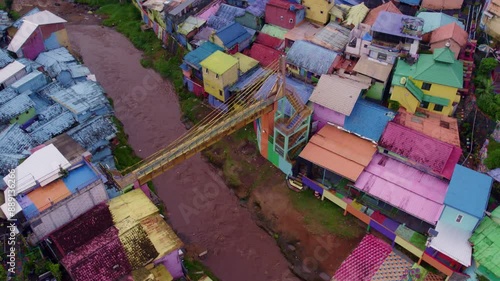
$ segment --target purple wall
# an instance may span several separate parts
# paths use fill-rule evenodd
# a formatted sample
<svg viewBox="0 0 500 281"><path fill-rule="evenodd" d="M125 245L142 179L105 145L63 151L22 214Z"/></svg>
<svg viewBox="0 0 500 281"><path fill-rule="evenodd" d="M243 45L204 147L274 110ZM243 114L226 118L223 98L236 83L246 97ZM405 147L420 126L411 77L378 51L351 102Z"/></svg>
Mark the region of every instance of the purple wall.
<svg viewBox="0 0 500 281"><path fill-rule="evenodd" d="M381 233L392 241L394 241L396 236L396 234L395 234L386 228L384 226L373 220L371 220L369 226Z"/></svg>
<svg viewBox="0 0 500 281"><path fill-rule="evenodd" d="M25 58L32 59L30 60L35 60L38 55L45 50L43 37L39 29L33 32L33 33L24 44L22 48L22 52Z"/></svg>
<svg viewBox="0 0 500 281"><path fill-rule="evenodd" d="M315 191L319 192L320 195L322 195L324 190L322 187L317 184L312 180L306 177L303 177L302 179L302 183L310 188Z"/></svg>
<svg viewBox="0 0 500 281"><path fill-rule="evenodd" d="M318 131L323 127L329 122L330 122L343 127L345 119L345 115L342 114L314 103L313 121L318 121L318 125L317 130Z"/></svg>
<svg viewBox="0 0 500 281"><path fill-rule="evenodd" d="M178 254L178 250L174 250L174 251L160 259L154 262L156 264L154 265L160 264L160 263L164 265L170 273L174 279L179 278L184 276L184 274L182 270L182 267L180 258Z"/></svg>

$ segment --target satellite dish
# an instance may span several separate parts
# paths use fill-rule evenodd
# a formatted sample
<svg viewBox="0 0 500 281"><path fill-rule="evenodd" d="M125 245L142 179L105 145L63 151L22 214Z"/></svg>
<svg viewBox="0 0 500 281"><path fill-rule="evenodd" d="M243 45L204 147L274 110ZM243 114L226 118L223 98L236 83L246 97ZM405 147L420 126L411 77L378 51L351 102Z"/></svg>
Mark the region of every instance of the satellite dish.
<svg viewBox="0 0 500 281"><path fill-rule="evenodd" d="M405 77L401 77L400 82L401 85L405 85L407 80L407 78Z"/></svg>

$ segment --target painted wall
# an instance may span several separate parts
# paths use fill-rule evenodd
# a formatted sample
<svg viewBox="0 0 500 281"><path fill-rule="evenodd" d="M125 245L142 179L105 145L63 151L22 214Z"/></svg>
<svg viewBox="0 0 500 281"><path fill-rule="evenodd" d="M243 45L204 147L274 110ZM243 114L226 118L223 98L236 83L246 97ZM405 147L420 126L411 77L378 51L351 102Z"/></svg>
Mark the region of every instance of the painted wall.
<svg viewBox="0 0 500 281"><path fill-rule="evenodd" d="M271 5L266 5L265 14L265 18L266 22L274 25L282 27L288 29L292 29L298 24L303 21L305 15L304 10L299 10L293 11L279 7Z"/></svg>
<svg viewBox="0 0 500 281"><path fill-rule="evenodd" d="M449 116L453 113L453 102L460 102L460 97L457 93L458 89L452 87L436 84L431 84L430 90L423 90L424 94L447 99L449 100L448 106L443 107L442 111L434 111L435 104L429 102L428 110L444 115ZM416 108L420 106L420 104L416 98L405 88L400 86L394 86L391 95L391 99L397 101L411 113L415 113ZM421 88L423 81L411 79L418 88Z"/></svg>
<svg viewBox="0 0 500 281"><path fill-rule="evenodd" d="M345 118L346 116L342 114L322 106L317 104L313 104L314 106L313 117L313 121L318 121L318 125L317 129L318 131L322 128L329 122L330 122L343 127L344 125Z"/></svg>
<svg viewBox="0 0 500 281"><path fill-rule="evenodd" d="M445 206L444 210L443 211L439 220L445 222L454 226L455 227L468 231L473 231L476 226L479 222L479 219L466 213L449 206ZM460 222L456 222L456 220L458 215L459 215L463 216Z"/></svg>
<svg viewBox="0 0 500 281"><path fill-rule="evenodd" d="M18 116L10 120L10 124L14 124L15 123L20 124L20 125L25 123L34 117L35 117L36 113L36 112L35 108L32 107Z"/></svg>
<svg viewBox="0 0 500 281"><path fill-rule="evenodd" d="M32 60L35 60L38 55L42 52L44 51L44 42L42 34L38 28L26 41L21 48L22 57L25 57Z"/></svg>
<svg viewBox="0 0 500 281"><path fill-rule="evenodd" d="M369 57L379 61L385 62L390 64L394 64L396 60L397 56L397 54L395 54L392 56L388 54L376 51L377 50L368 50L368 55ZM379 57L379 53L385 54L386 55L386 59L384 60Z"/></svg>
<svg viewBox="0 0 500 281"><path fill-rule="evenodd" d="M236 64L223 74L219 75L203 67L203 80L205 92L211 95L224 102L225 102L228 97L225 93L225 88L234 84L238 79L238 64Z"/></svg>
<svg viewBox="0 0 500 281"><path fill-rule="evenodd" d="M305 8L305 17L310 20L322 24L326 24L329 20L330 16L329 11L334 5L334 0L302 0L302 4Z"/></svg>
<svg viewBox="0 0 500 281"><path fill-rule="evenodd" d="M245 12L245 14L241 17L239 17L235 18L235 22L236 22L244 26L255 30L259 30L262 28L263 24L262 19L256 16L251 13L247 12Z"/></svg>

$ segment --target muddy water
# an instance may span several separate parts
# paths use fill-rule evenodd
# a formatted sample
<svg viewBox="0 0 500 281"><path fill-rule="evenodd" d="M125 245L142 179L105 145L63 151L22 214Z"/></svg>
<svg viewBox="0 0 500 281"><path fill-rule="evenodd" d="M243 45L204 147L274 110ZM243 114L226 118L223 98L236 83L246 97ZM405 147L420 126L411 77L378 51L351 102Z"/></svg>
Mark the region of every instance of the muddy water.
<svg viewBox="0 0 500 281"><path fill-rule="evenodd" d="M198 252L209 251L204 262L217 276L226 281L296 280L289 271L287 262L280 252L273 239L256 225L247 209L243 208L215 171L197 155L157 178L154 182L162 199L166 203L171 224L185 242ZM117 116L123 123L131 145L141 157L149 156L161 147L169 143L185 131L180 119L179 104L170 84L160 78L157 74L140 66L141 53L125 37L111 29L88 25L70 25L68 31L73 48L82 55L84 63L95 75L114 102Z"/></svg>

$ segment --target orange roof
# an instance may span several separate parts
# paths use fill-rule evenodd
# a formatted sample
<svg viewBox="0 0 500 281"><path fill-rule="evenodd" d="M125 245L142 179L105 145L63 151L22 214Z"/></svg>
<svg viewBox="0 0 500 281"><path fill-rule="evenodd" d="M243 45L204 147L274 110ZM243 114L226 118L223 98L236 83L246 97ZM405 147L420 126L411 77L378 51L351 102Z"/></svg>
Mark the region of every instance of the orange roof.
<svg viewBox="0 0 500 281"><path fill-rule="evenodd" d="M461 9L463 2L463 0L423 0L421 3L421 8L424 8L434 10L448 10Z"/></svg>
<svg viewBox="0 0 500 281"><path fill-rule="evenodd" d="M341 130L333 126L326 124L319 132L314 135L299 156L304 159L329 170L352 181L356 181L364 169L370 162L377 149L375 144L371 142Z"/></svg>
<svg viewBox="0 0 500 281"><path fill-rule="evenodd" d="M28 198L32 201L39 211L41 212L47 209L52 205L66 198L71 195L71 191L66 187L65 183L61 180L57 180L45 186L36 189L28 194Z"/></svg>
<svg viewBox="0 0 500 281"><path fill-rule="evenodd" d="M434 43L447 40L452 39L461 47L465 46L467 42L468 37L468 33L463 29L455 22L442 26L432 31L431 35L430 44Z"/></svg>
<svg viewBox="0 0 500 281"><path fill-rule="evenodd" d="M402 12L390 1L386 3L375 8L370 11L364 20L363 23L370 25L374 24L380 12L385 11L393 13L402 14Z"/></svg>
<svg viewBox="0 0 500 281"><path fill-rule="evenodd" d="M316 34L317 33L322 30L322 26L319 26L314 24L307 21L303 21L302 23L290 30L285 34L285 39L296 41L301 40L311 41L313 38Z"/></svg>
<svg viewBox="0 0 500 281"><path fill-rule="evenodd" d="M414 115L405 111L405 109L400 109L394 121L395 122L401 125L422 133L433 138L453 145L460 148L460 143L457 119L421 109L417 109L417 115Z"/></svg>

